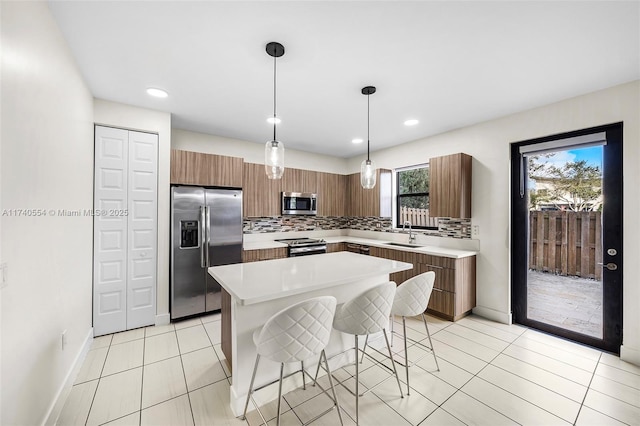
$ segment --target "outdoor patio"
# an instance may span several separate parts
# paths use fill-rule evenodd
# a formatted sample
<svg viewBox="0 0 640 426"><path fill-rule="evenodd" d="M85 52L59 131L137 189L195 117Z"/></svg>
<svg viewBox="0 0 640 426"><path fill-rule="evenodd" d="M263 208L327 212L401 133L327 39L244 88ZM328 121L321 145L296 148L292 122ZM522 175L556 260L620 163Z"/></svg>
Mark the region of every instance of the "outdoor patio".
<svg viewBox="0 0 640 426"><path fill-rule="evenodd" d="M577 277L562 276L549 273L534 271L530 270L528 274L528 318L598 338L602 338L602 281Z"/></svg>

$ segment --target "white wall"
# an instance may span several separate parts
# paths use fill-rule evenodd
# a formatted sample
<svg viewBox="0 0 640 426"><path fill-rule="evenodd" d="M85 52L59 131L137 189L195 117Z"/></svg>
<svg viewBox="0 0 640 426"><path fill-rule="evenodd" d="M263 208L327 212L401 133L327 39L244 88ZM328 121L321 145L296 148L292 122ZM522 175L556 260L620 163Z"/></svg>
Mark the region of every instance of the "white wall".
<svg viewBox="0 0 640 426"><path fill-rule="evenodd" d="M8 267L9 285L2 290L1 327L1 387L2 425L31 425L43 423L65 382L91 331L92 259L92 217L62 217L57 215L57 209L92 209L93 127L93 100L57 27L45 2L0 2L2 51L1 108L1 203L3 209L44 209L46 216L1 216L2 233L1 252ZM61 350L61 332L67 329L68 346Z"/></svg>
<svg viewBox="0 0 640 426"><path fill-rule="evenodd" d="M169 324L169 282L170 224L170 192L169 188L170 176L171 120L170 114L103 100L95 99L94 104L94 118L96 124L159 134L158 161L158 234L157 290L156 324Z"/></svg>
<svg viewBox="0 0 640 426"><path fill-rule="evenodd" d="M264 164L264 143L257 143L177 129L172 130L172 148L176 149L237 157L242 157L248 163ZM286 141L282 141L285 145L285 167L303 169L340 174L346 174L347 159L299 151L287 148Z"/></svg>
<svg viewBox="0 0 640 426"><path fill-rule="evenodd" d="M622 357L640 364L640 298L640 286L637 278L640 274L640 248L637 243L640 239L640 168L637 164L640 153L640 81L629 83L520 113L372 153L371 157L380 167L393 168L426 162L432 157L459 152L473 155L472 223L480 228L480 253L477 266L477 313L502 321L510 321L510 262L509 239L510 204L510 143L565 132L624 121L624 243L623 255L624 307L624 337ZM350 158L347 172L358 172L361 158Z"/></svg>

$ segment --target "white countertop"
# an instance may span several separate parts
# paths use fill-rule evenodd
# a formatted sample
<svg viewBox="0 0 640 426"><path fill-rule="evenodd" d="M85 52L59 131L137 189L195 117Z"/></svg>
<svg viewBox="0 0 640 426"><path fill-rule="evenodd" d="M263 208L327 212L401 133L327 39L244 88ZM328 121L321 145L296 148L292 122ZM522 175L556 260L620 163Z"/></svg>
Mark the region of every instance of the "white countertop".
<svg viewBox="0 0 640 426"><path fill-rule="evenodd" d="M328 243L338 243L343 242L360 244L384 248L425 254L453 258L462 258L476 255L477 251L456 249L427 245L420 245L420 247L406 247L386 244L392 241L384 240L380 240L349 236L332 236L322 238ZM286 244L275 241L258 241L256 242L244 243L244 250L251 250L275 248L287 247Z"/></svg>
<svg viewBox="0 0 640 426"><path fill-rule="evenodd" d="M241 305L249 305L316 290L321 290L376 276L412 269L412 264L392 260L346 252L337 252L309 256L305 256L211 267L207 271L232 297L237 299Z"/></svg>

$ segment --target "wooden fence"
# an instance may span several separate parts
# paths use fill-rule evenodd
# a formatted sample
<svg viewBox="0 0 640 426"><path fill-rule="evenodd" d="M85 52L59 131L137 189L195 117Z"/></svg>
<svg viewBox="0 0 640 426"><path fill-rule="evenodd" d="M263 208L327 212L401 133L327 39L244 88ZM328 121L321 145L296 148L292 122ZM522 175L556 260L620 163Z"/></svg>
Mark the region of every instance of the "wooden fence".
<svg viewBox="0 0 640 426"><path fill-rule="evenodd" d="M406 207L400 207L400 221L397 225L401 227L404 222L408 221L414 226L429 226L438 227L437 218L431 218L429 215L429 210L427 209L410 208Z"/></svg>
<svg viewBox="0 0 640 426"><path fill-rule="evenodd" d="M568 276L577 276L602 280L602 267L596 263L602 263L601 224L601 212L542 211L530 211L530 231L529 264L530 269Z"/></svg>

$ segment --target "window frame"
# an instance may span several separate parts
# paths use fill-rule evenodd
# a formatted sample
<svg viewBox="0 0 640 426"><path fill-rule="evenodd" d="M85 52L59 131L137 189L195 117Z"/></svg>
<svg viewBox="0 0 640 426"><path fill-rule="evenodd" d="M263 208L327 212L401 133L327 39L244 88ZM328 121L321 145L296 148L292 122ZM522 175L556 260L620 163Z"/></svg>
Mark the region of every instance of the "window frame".
<svg viewBox="0 0 640 426"><path fill-rule="evenodd" d="M400 217L401 199L411 197L424 196L429 197L429 191L425 192L414 193L406 194L400 194L400 184L399 173L412 170L419 169L429 169L429 162L400 168L394 169L396 183L395 194L395 210L396 224L397 228L401 228L403 223L400 223ZM412 229L431 229L426 226L414 226L412 223ZM430 187L430 181L431 176L429 173L429 189Z"/></svg>

